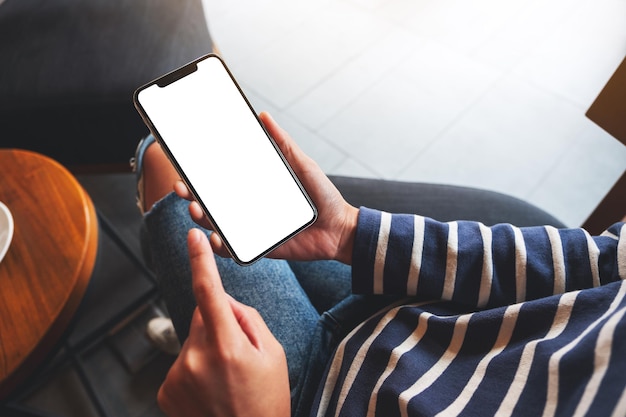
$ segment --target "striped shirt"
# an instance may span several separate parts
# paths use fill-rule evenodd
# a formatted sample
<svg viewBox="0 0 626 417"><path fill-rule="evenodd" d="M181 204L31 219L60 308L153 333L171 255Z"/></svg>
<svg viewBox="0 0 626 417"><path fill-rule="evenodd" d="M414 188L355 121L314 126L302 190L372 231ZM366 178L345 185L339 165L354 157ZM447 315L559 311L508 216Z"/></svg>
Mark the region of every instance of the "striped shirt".
<svg viewBox="0 0 626 417"><path fill-rule="evenodd" d="M618 222L600 236L592 237L583 229L557 229L550 227L519 228L503 224L487 227L479 223L462 221L445 223L414 215L397 215L361 208L353 258L353 292L368 294L396 294L414 296L375 315L353 330L339 345L329 365L317 395L311 416L626 416L626 283L626 238L619 239L626 226Z"/></svg>

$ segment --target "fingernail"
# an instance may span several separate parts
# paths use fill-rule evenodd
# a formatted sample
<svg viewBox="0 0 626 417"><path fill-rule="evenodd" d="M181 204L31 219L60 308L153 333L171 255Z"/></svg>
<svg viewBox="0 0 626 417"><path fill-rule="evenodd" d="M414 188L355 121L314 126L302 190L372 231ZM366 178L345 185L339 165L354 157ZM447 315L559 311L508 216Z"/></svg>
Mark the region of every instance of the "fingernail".
<svg viewBox="0 0 626 417"><path fill-rule="evenodd" d="M195 242L193 243L199 242L201 238L203 233L199 229L195 228L191 228L189 232L189 238L190 242Z"/></svg>

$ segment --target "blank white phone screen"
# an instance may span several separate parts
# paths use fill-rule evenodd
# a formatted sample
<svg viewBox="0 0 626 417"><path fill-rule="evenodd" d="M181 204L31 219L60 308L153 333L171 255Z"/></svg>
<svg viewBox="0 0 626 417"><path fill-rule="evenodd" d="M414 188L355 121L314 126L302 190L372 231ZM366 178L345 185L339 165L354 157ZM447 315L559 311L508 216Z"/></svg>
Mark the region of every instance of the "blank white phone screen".
<svg viewBox="0 0 626 417"><path fill-rule="evenodd" d="M220 59L212 56L197 62L197 70L163 87L154 84L138 92L137 99L163 141L229 246L234 257L241 263L249 263L313 222L316 215L315 210L263 129L231 78Z"/></svg>

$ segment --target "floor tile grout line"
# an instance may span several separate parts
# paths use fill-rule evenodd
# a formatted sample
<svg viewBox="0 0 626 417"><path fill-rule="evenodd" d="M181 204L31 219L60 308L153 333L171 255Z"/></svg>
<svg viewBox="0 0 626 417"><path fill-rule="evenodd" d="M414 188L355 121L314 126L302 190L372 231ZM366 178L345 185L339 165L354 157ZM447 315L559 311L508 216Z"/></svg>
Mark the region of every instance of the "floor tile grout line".
<svg viewBox="0 0 626 417"><path fill-rule="evenodd" d="M437 134L421 149L420 153L411 158L397 173L394 178L399 178L415 163L417 163L422 156L454 127L468 112L488 94L494 91L496 85L511 74L508 72L501 72L499 76L494 79L484 90L484 91L473 100L450 121L447 126L443 127L441 131Z"/></svg>

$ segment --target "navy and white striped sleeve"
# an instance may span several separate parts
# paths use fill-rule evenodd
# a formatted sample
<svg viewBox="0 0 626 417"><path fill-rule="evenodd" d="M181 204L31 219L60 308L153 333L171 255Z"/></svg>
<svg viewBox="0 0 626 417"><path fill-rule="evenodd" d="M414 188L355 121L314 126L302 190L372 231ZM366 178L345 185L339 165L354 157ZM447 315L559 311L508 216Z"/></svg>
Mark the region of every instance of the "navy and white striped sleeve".
<svg viewBox="0 0 626 417"><path fill-rule="evenodd" d="M451 300L478 307L505 305L580 289L589 288L626 278L626 238L621 237L625 224L617 223L600 236L592 237L583 229L558 229L548 226L518 228L509 224L500 224L490 227L477 222L463 221L444 223L420 216L403 214L391 214L361 207L355 241L353 260L353 293L415 295L424 299Z"/></svg>

